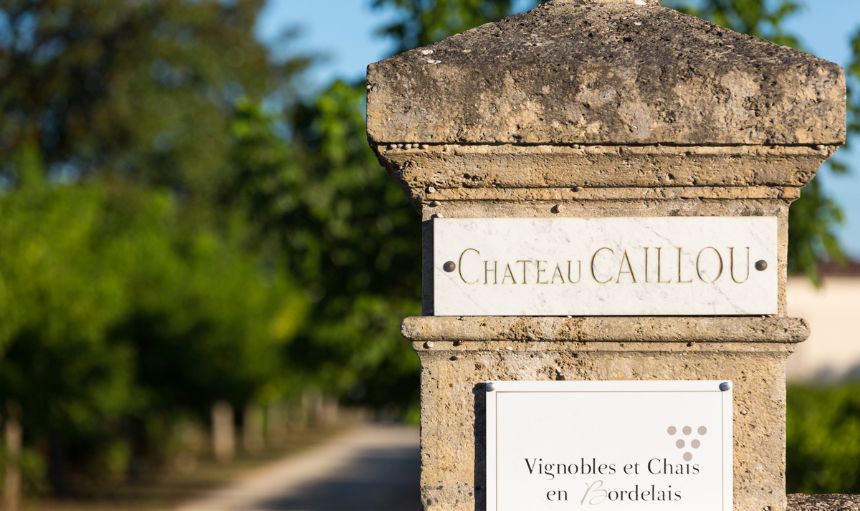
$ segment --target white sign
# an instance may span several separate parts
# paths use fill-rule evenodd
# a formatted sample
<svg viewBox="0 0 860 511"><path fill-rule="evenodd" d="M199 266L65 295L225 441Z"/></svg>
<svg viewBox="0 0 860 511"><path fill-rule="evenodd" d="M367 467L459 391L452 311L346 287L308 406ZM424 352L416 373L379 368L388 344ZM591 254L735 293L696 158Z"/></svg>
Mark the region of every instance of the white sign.
<svg viewBox="0 0 860 511"><path fill-rule="evenodd" d="M604 511L732 511L732 398L730 381L561 381L556 382L493 382L488 384L486 411L487 437L486 447L487 511L530 511L584 509Z"/></svg>
<svg viewBox="0 0 860 511"><path fill-rule="evenodd" d="M777 314L777 221L775 217L650 217L646 218L472 219L434 219L434 315L463 315L528 316L565 315L761 315Z"/></svg>

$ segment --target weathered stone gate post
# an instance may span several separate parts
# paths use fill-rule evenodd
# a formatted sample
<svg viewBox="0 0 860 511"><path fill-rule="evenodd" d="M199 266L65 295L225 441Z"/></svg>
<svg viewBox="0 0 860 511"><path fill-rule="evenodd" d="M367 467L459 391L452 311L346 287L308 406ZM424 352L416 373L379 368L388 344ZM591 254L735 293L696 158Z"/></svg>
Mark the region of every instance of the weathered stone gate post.
<svg viewBox="0 0 860 511"><path fill-rule="evenodd" d="M840 67L803 53L720 28L663 7L655 0L554 0L524 13L370 65L368 72L368 135L382 162L420 207L424 229L424 316L405 319L402 333L412 341L422 363L421 494L427 510L472 510L484 507L484 382L506 380L732 380L734 387L734 496L735 510L785 510L785 359L808 332L803 320L786 317L785 294L788 208L825 159L845 140L845 85ZM447 260L434 259L433 220L438 218L569 218L716 217L776 217L774 308L763 314L689 313L683 307L644 314L616 312L563 315L558 314L442 316L434 302L434 277Z"/></svg>

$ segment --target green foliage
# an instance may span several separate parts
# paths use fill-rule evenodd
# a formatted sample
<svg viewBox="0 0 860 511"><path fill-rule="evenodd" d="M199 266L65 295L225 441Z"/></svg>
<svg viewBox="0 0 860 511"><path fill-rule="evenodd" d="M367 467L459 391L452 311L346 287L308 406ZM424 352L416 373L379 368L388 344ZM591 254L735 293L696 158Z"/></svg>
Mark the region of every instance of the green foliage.
<svg viewBox="0 0 860 511"><path fill-rule="evenodd" d="M816 493L860 493L860 384L852 383L833 387L793 386L788 389L787 444L787 486L789 492Z"/></svg>
<svg viewBox="0 0 860 511"><path fill-rule="evenodd" d="M420 312L420 240L415 211L410 208L395 181L385 174L365 142L363 104L365 87L337 81L311 101L298 103L289 115L292 137L288 150L276 135L276 121L252 103L239 103L234 130L236 152L232 158L238 171L234 197L251 216L262 244L282 247L283 261L309 299L309 321L288 351L288 357L304 380L331 392L376 405L402 408L417 399L417 359L399 335L400 318Z"/></svg>
<svg viewBox="0 0 860 511"><path fill-rule="evenodd" d="M122 270L132 291L130 295L132 310L112 332L115 337L128 340L136 349L136 375L144 390L148 406L164 411L195 410L204 418L212 402L225 398L239 407L254 399L260 387L276 376L281 368L279 354L282 344L295 333L295 323L302 321L304 303L279 269L263 267L265 262L247 250L242 226L237 222L226 232L209 228L198 222L185 226L179 216L182 212L173 206L151 221L145 218L139 225L149 238L143 241L133 239L128 248L135 250L133 259ZM124 229L135 228L135 218L121 219ZM143 210L145 205L137 201L133 206L133 215Z"/></svg>
<svg viewBox="0 0 860 511"><path fill-rule="evenodd" d="M48 442L53 448L85 465L91 457L101 461L94 466L124 468L128 446L110 439L121 437L129 417L146 418L151 412L194 410L203 418L214 400L227 399L240 406L253 400L281 372L280 353L302 319L304 304L279 269L261 270L259 258L246 250L240 224L225 233L202 225L184 226L175 200L165 193L136 188L110 188L98 183L60 186L36 183L0 197L0 315L0 402L15 402L21 405L24 429L32 442Z"/></svg>
<svg viewBox="0 0 860 511"><path fill-rule="evenodd" d="M803 272L817 284L821 283L818 266L823 256L840 262L844 260L843 252L833 228L844 221L844 215L839 205L824 192L820 181L814 180L803 189L801 198L792 205L789 214L789 270L795 272Z"/></svg>
<svg viewBox="0 0 860 511"><path fill-rule="evenodd" d="M393 8L400 14L393 22L380 28L378 32L382 35L392 38L397 43L397 50L401 51L433 43L453 34L459 33L484 23L497 20L509 14L513 5L513 0L372 0L371 5L376 8Z"/></svg>
<svg viewBox="0 0 860 511"><path fill-rule="evenodd" d="M837 262L844 262L845 256L833 231L834 227L844 222L844 216L839 205L824 193L819 181L814 181L803 190L801 199L790 210L790 246L789 270L804 272L817 283L821 281L816 262L823 258L828 258ZM835 176L843 176L852 172L848 164L841 155L854 149L857 134L860 133L860 28L857 28L850 42L852 59L846 67L847 103L847 128L848 138L843 150L828 161L827 166Z"/></svg>
<svg viewBox="0 0 860 511"><path fill-rule="evenodd" d="M16 167L6 158L25 142L35 144L49 174L65 179L105 173L144 183L166 185L192 197L213 195L228 177L228 120L233 101L243 94L257 97L286 87L289 81L281 69L291 72L301 69L304 59L296 59L276 68L270 65L265 48L254 38L254 24L262 0L224 1L167 0L106 2L99 0L9 0L0 9L4 37L0 37L0 77L4 85L0 93L0 177L10 183L18 179Z"/></svg>
<svg viewBox="0 0 860 511"><path fill-rule="evenodd" d="M295 144L302 152L299 161L305 185L296 199L299 205L286 220L291 227L286 240L288 254L301 254L290 261L292 273L309 285L320 287L316 301L334 309L346 310L357 295L365 293L389 296L393 299L417 298L419 294L420 240L416 213L408 204L401 190L379 165L366 143L364 114L364 85L335 82L311 103L300 104L291 117ZM317 237L316 245L302 241Z"/></svg>
<svg viewBox="0 0 860 511"><path fill-rule="evenodd" d="M848 117L847 124L848 132L852 134L860 133L860 27L858 27L853 36L850 43L852 51L852 58L846 69L847 74L848 98ZM842 168L837 170L843 170Z"/></svg>
<svg viewBox="0 0 860 511"><path fill-rule="evenodd" d="M304 57L274 61L253 34L261 1L179 0L104 2L93 0L10 1L0 6L0 72L5 86L0 91L0 346L0 402L15 402L22 408L26 453L43 452L54 489L62 489L67 466L85 474L92 468L94 480L125 468L141 447L156 451L161 447L155 434L165 416L206 418L212 401L228 399L235 405L282 396L286 345L303 323L308 302L288 277L273 250L257 243L244 209L221 207L234 178L234 105L239 97L274 98L287 105L294 76L308 63Z"/></svg>
<svg viewBox="0 0 860 511"><path fill-rule="evenodd" d="M122 281L103 266L102 254L114 250L113 242L99 235L102 198L98 190L87 188L69 188L61 193L35 182L17 193L0 197L0 272L0 321L3 325L0 335L0 395L4 401L23 403L26 409L25 420L31 431L73 426L75 430L84 431L99 427L103 415L120 411L127 397L130 356L126 349L108 342L103 333L124 311Z"/></svg>
<svg viewBox="0 0 860 511"><path fill-rule="evenodd" d="M718 25L730 28L735 31L748 34L767 39L779 44L795 47L799 46L798 39L792 34L785 32L783 23L786 18L802 10L804 5L803 1L791 0L766 1L760 0L673 0L666 2L666 5L687 13L706 19Z"/></svg>

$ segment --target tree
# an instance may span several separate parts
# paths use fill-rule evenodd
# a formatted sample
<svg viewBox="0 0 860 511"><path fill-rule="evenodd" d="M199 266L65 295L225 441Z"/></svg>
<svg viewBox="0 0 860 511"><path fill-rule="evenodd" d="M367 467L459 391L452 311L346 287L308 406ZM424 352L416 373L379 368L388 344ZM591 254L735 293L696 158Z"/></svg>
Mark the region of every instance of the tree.
<svg viewBox="0 0 860 511"><path fill-rule="evenodd" d="M513 6L513 0L372 0L371 5L378 9L382 8L391 9L398 13L398 17L390 23L379 28L379 34L393 39L398 52L433 43L451 35L459 33L482 24L500 19L510 14Z"/></svg>
<svg viewBox="0 0 860 511"><path fill-rule="evenodd" d="M282 375L284 347L303 320L303 299L281 269L268 266L245 245L247 227L236 219L227 231L197 224L190 228L179 220L183 211L176 199L166 192L123 186L106 186L99 181L74 185L54 185L36 180L14 192L0 195L0 244L0 340L0 403L15 403L20 410L28 447L44 446L51 454L47 463L53 489L63 491L67 486L67 467L77 467L76 488L90 476L96 480L123 473L131 455L143 446L156 459L162 439L146 436L158 423L169 425L185 415L204 420L212 403L224 399L239 407L256 400ZM85 467L98 467L92 474Z"/></svg>
<svg viewBox="0 0 860 511"><path fill-rule="evenodd" d="M308 322L290 348L288 357L304 380L328 392L377 405L403 408L414 403L417 397L417 361L399 334L400 317L420 312L420 278L415 270L420 264L420 239L413 212L395 182L382 173L364 138L363 87L337 81L313 99L296 104L288 113L292 136L288 145L276 135L276 121L251 102L240 103L234 128L234 164L238 171L233 197L248 211L263 245L274 243L282 249L282 261L305 292L309 301Z"/></svg>
<svg viewBox="0 0 860 511"><path fill-rule="evenodd" d="M67 181L94 175L167 186L188 198L213 197L228 180L229 113L235 100L245 94L256 98L288 89L291 77L307 63L304 57L271 63L265 47L255 38L254 27L262 0L227 2L215 0L169 0L104 2L99 0L9 0L0 10L4 26L0 43L0 114L0 180L12 185L19 179L12 155L26 142L38 149L48 175Z"/></svg>
<svg viewBox="0 0 860 511"><path fill-rule="evenodd" d="M110 326L127 310L122 281L112 269L108 254L117 250L114 241L100 236L101 212L105 199L100 190L89 187L54 188L32 181L17 193L0 195L0 242L4 248L0 253L0 364L0 400L19 408L26 443L31 449L40 446L48 451L53 480L62 487L61 467L67 453L80 441L116 431L133 400L132 354L127 345L112 342L107 333ZM102 445L91 444L93 458L103 454Z"/></svg>
<svg viewBox="0 0 860 511"><path fill-rule="evenodd" d="M129 423L157 418L164 411L202 416L213 399L229 399L239 406L254 399L282 373L284 345L303 318L303 301L282 270L250 241L243 213L220 207L235 172L230 162L234 105L240 96L288 103L294 77L309 62L305 57L274 59L254 35L256 16L263 0L228 2L217 0L170 0L101 2L97 0L11 0L0 7L0 161L0 205L5 213L0 232L4 245L0 260L0 333L0 397L20 403L27 447L50 450L51 481L62 490L65 460L79 465L108 450L114 462L99 465L121 466L126 457Z"/></svg>
<svg viewBox="0 0 860 511"><path fill-rule="evenodd" d="M860 493L860 435L860 385L856 381L837 386L799 386L789 387L787 409L787 430L786 449L789 462L786 475L789 491L808 493Z"/></svg>

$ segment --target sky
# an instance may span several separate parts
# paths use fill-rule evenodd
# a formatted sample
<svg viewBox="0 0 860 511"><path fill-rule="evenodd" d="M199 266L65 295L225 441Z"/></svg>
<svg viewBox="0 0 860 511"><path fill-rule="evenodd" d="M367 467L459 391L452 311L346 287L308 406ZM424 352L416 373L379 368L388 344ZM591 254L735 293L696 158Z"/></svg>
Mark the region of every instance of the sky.
<svg viewBox="0 0 860 511"><path fill-rule="evenodd" d="M293 51L312 53L321 58L308 74L305 85L310 89L316 89L337 78L358 79L365 73L367 64L385 58L393 48L390 42L376 35L376 29L394 17L391 11L372 9L370 0L269 0L259 20L258 33L263 41L272 41L286 29L297 28L301 31L290 45ZM786 21L786 28L800 37L805 48L813 54L845 66L850 58L849 36L860 27L860 0L807 0L805 9ZM846 221L837 233L850 257L860 260L860 150L850 154L842 150L838 156L847 161L854 170L850 176L834 176L824 168L816 178L845 211ZM521 10L528 4L528 0L517 0Z"/></svg>

